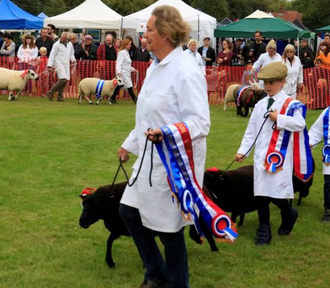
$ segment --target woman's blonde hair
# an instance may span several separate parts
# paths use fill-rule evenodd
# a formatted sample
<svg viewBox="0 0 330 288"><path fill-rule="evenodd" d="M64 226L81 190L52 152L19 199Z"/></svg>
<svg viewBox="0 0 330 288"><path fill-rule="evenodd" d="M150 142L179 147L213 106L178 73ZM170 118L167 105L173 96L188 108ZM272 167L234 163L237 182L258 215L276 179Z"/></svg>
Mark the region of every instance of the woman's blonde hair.
<svg viewBox="0 0 330 288"><path fill-rule="evenodd" d="M182 43L186 43L189 39L191 28L189 24L185 21L183 19L179 11L175 7L166 5L162 5L157 7L153 10L152 15L156 17L155 26L161 36L167 36L169 40L173 47L177 47Z"/></svg>
<svg viewBox="0 0 330 288"><path fill-rule="evenodd" d="M286 54L287 51L293 51L293 55L292 56L296 55L295 54L295 49L293 45L289 44L285 47L282 57L283 59L287 60L288 58Z"/></svg>
<svg viewBox="0 0 330 288"><path fill-rule="evenodd" d="M277 48L275 40L270 40L267 45L266 48L266 50L271 49L272 49L276 50L276 46Z"/></svg>
<svg viewBox="0 0 330 288"><path fill-rule="evenodd" d="M191 44L195 44L198 45L198 41L195 39L190 39L188 43L188 48Z"/></svg>

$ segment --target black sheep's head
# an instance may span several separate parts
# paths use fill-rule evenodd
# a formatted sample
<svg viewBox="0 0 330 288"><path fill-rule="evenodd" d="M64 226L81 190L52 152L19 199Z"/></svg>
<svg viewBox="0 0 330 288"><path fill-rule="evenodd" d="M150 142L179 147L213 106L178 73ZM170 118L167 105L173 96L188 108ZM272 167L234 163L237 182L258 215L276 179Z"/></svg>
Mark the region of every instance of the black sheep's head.
<svg viewBox="0 0 330 288"><path fill-rule="evenodd" d="M83 200L82 204L83 210L79 220L79 224L82 228L86 229L91 225L98 221L98 220L102 219L102 201L103 201L100 196L101 195L94 194L90 194L92 195L87 195Z"/></svg>

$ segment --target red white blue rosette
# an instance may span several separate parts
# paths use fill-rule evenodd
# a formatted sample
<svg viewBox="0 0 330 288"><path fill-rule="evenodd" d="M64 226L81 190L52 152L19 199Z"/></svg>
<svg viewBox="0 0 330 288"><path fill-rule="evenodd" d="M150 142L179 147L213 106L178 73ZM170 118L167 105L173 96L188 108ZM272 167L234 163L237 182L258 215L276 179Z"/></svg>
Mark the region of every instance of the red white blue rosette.
<svg viewBox="0 0 330 288"><path fill-rule="evenodd" d="M324 144L322 151L323 161L326 166L329 166L330 164L330 144L326 144L325 146Z"/></svg>
<svg viewBox="0 0 330 288"><path fill-rule="evenodd" d="M276 151L269 153L266 158L267 164L269 165L268 172L273 173L277 172L282 167L284 162L284 158L282 154L280 152Z"/></svg>

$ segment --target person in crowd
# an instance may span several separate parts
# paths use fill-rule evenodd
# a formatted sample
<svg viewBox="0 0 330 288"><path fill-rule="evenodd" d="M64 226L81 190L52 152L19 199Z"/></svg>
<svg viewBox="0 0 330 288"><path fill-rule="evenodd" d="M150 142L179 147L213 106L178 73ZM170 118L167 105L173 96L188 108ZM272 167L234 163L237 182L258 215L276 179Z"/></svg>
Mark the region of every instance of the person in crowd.
<svg viewBox="0 0 330 288"><path fill-rule="evenodd" d="M266 47L266 53L261 54L257 61L253 63L253 71L257 71L258 72L261 67L264 67L271 63L276 62L281 62L282 60L281 55L276 52L276 47L277 49L276 43L274 40L270 40ZM259 80L259 85L260 83L261 88L264 88L262 80Z"/></svg>
<svg viewBox="0 0 330 288"><path fill-rule="evenodd" d="M257 103L251 116L240 147L235 157L236 161L241 162L245 159L246 154L255 141L254 158L254 195L258 203L258 208L259 226L255 240L257 246L269 245L272 237L270 222L270 215L269 204L273 202L281 211L282 222L278 230L278 235L286 235L290 234L298 217L298 211L292 207L287 199L293 199L294 195L292 179L294 149L293 148L293 137L289 136L286 142L283 136L275 137L278 131L302 132L306 124L301 109L294 109L291 116L281 112L286 107L292 103L297 106L300 102L292 99L284 92L283 88L287 74L287 68L282 62L274 62L262 68L258 74L258 78L264 80L265 86L265 90L268 95ZM287 152L281 156L276 149L276 141L282 141L281 151ZM269 117L265 119L265 113L269 113ZM276 122L276 130L271 128ZM280 158L281 161L275 162ZM306 149L310 149L308 145Z"/></svg>
<svg viewBox="0 0 330 288"><path fill-rule="evenodd" d="M213 62L215 62L216 58L216 54L214 49L211 47L210 46L210 38L209 36L205 36L203 40L203 42L204 46L198 48L198 51L202 57L204 64L207 67L212 67Z"/></svg>
<svg viewBox="0 0 330 288"><path fill-rule="evenodd" d="M325 69L330 70L330 40L323 40L320 44L318 54L315 60L316 60L320 59L321 63L320 67Z"/></svg>
<svg viewBox="0 0 330 288"><path fill-rule="evenodd" d="M125 39L129 39L130 40L132 44L131 45L131 49L130 47L129 53L131 60L134 61L136 60L137 51L137 47L133 40L133 38L129 35L128 34L125 38Z"/></svg>
<svg viewBox="0 0 330 288"><path fill-rule="evenodd" d="M297 93L300 94L302 93L303 85L303 70L299 57L296 56L294 46L290 44L288 44L285 48L282 57L282 62L286 65L288 70L285 84L284 85L283 89L286 94L294 99L296 99Z"/></svg>
<svg viewBox="0 0 330 288"><path fill-rule="evenodd" d="M12 63L14 61L15 53L15 49L16 45L11 34L7 33L4 33L3 36L3 40L4 40L1 47L0 54L2 56L7 56L9 57L8 61Z"/></svg>
<svg viewBox="0 0 330 288"><path fill-rule="evenodd" d="M70 33L69 36L68 40L70 41L73 47L74 51L74 56L76 60L80 60L84 55L84 52L81 44L78 39L77 34L73 33Z"/></svg>
<svg viewBox="0 0 330 288"><path fill-rule="evenodd" d="M18 61L18 70L34 70L35 68L36 62L38 55L38 49L35 43L35 39L33 35L27 34L26 34L22 36L22 43L19 48L17 53ZM32 80L28 81L27 89L30 95L31 95L32 91ZM25 92L26 91L26 87L24 91Z"/></svg>
<svg viewBox="0 0 330 288"><path fill-rule="evenodd" d="M232 44L229 40L225 39L222 43L222 51L219 52L217 59L217 64L219 64L219 66L230 66L233 56L232 48L233 48Z"/></svg>
<svg viewBox="0 0 330 288"><path fill-rule="evenodd" d="M330 40L330 34L329 33L325 33L324 38L324 40Z"/></svg>
<svg viewBox="0 0 330 288"><path fill-rule="evenodd" d="M144 38L142 38L141 41L141 46L138 47L137 51L137 55L136 60L138 61L149 62L151 58L149 51L147 49L147 40Z"/></svg>
<svg viewBox="0 0 330 288"><path fill-rule="evenodd" d="M196 39L190 39L188 43L188 49L184 51L186 52L184 53L190 54L192 58L197 64L200 68L203 75L205 75L205 66L203 62L202 57L197 51L197 47L198 43Z"/></svg>
<svg viewBox="0 0 330 288"><path fill-rule="evenodd" d="M135 104L136 104L137 100L133 90L133 86L131 76L131 72L133 72L137 73L137 70L133 67L131 66L132 62L129 53L132 43L133 42L129 39L127 38L122 41L121 47L119 51L117 56L116 67L116 75L122 79L124 84L124 88L127 88L128 92L132 99ZM111 98L109 98L109 102L112 103L116 103L116 97L118 96L119 92L119 91L122 86L117 86Z"/></svg>
<svg viewBox="0 0 330 288"><path fill-rule="evenodd" d="M36 45L39 51L41 47L45 47L47 51L47 57L48 57L52 48L54 42L48 35L48 33L47 28L42 28L41 31L41 35L40 37L36 39Z"/></svg>
<svg viewBox="0 0 330 288"><path fill-rule="evenodd" d="M38 88L41 92L41 96L44 97L45 97L49 87L49 74L47 70L48 57L47 54L47 48L45 47L41 47L39 50L40 57L39 55L37 62L37 66L36 73L39 75Z"/></svg>
<svg viewBox="0 0 330 288"><path fill-rule="evenodd" d="M121 46L122 39L118 38L116 38L115 43L116 48L117 46L117 51Z"/></svg>
<svg viewBox="0 0 330 288"><path fill-rule="evenodd" d="M70 80L70 60L72 63L72 65L75 65L76 60L74 57L74 50L71 42L68 41L69 32L63 32L61 35L60 40L54 43L52 50L49 57L47 66L50 73L52 72L52 68L55 68L58 78L58 82L48 91L46 95L51 102L52 102L54 93L58 91L57 100L59 102L64 102L63 94L65 86L66 86L67 80Z"/></svg>
<svg viewBox="0 0 330 288"><path fill-rule="evenodd" d="M310 46L309 48L308 41L306 39L302 39L300 43L300 52L299 56L301 61L302 61L303 56L306 51L309 51L310 53L313 57L313 62L314 60L313 51Z"/></svg>
<svg viewBox="0 0 330 288"><path fill-rule="evenodd" d="M98 47L93 43L93 39L91 35L86 35L84 38L84 42L82 45L83 53L82 60L96 60L97 58L97 51Z"/></svg>
<svg viewBox="0 0 330 288"><path fill-rule="evenodd" d="M55 29L56 29L55 25L51 24L48 24L47 27L48 37L54 41L52 42L55 42L59 40L59 36L55 34Z"/></svg>
<svg viewBox="0 0 330 288"><path fill-rule="evenodd" d="M106 35L104 43L100 44L100 45L97 50L97 60L110 60L115 61L117 58L118 49L117 48L114 44L114 39L112 34L107 34L109 35Z"/></svg>
<svg viewBox="0 0 330 288"><path fill-rule="evenodd" d="M247 60L245 63L245 69L242 76L242 85L246 85L247 86L251 85L250 82L257 81L257 74L256 72L252 70L252 64L253 64L251 60Z"/></svg>
<svg viewBox="0 0 330 288"><path fill-rule="evenodd" d="M162 126L176 123L181 124L189 129L194 155L196 180L202 186L206 153L206 140L210 127L210 120L206 81L199 68L182 49L180 43L189 41L190 26L182 18L181 14L175 7L164 5L154 9L147 23L147 29L144 35L148 43L148 50L156 57L147 72L147 76L141 90L137 106L135 127L118 150L118 157L125 163L129 158L129 152L138 155L137 161L133 166L133 179L136 175L137 169L141 162L146 139L155 142L163 141ZM184 227L193 223L183 219L181 212L176 203L172 201L172 196L163 165L159 157L153 151L153 168L151 176L152 188L149 182L151 150L152 145L148 144L143 165L136 183L132 187L127 186L121 201L119 212L137 247L146 270L141 288L155 287L178 288L189 288L188 256L184 236ZM165 262L154 237L155 230L165 248ZM169 157L166 149L165 156Z"/></svg>
<svg viewBox="0 0 330 288"><path fill-rule="evenodd" d="M301 65L302 63L303 69L312 68L314 67L314 62L313 57L314 59L312 52L308 50L306 50L302 56Z"/></svg>
<svg viewBox="0 0 330 288"><path fill-rule="evenodd" d="M235 41L235 44L233 48L233 54L232 63L242 64L243 62L242 51L243 53L243 39L239 38L238 37Z"/></svg>
<svg viewBox="0 0 330 288"><path fill-rule="evenodd" d="M249 57L251 57L252 62L256 62L259 59L260 55L266 52L266 45L263 41L262 43L262 32L260 31L256 31L254 35L255 40L256 41L251 43L250 48Z"/></svg>
<svg viewBox="0 0 330 288"><path fill-rule="evenodd" d="M329 128L330 126L329 107L323 110L323 111L315 122L310 129L308 133L309 137L309 143L312 148L315 148L318 144L323 142L322 156L323 168L324 179L323 194L323 201L324 213L321 219L326 222L330 222L330 168L329 161L330 157L329 148Z"/></svg>
<svg viewBox="0 0 330 288"><path fill-rule="evenodd" d="M1 31L0 32L0 46L1 48L4 41L3 36L4 33ZM0 53L0 55L1 55L1 54Z"/></svg>

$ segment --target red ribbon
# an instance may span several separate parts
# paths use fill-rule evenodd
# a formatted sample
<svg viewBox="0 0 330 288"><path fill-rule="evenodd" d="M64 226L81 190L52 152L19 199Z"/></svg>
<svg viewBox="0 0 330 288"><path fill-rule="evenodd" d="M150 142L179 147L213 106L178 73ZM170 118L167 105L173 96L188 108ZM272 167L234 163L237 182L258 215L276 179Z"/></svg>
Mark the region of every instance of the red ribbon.
<svg viewBox="0 0 330 288"><path fill-rule="evenodd" d="M24 71L20 76L23 80L28 73L29 73L29 70L24 70Z"/></svg>

